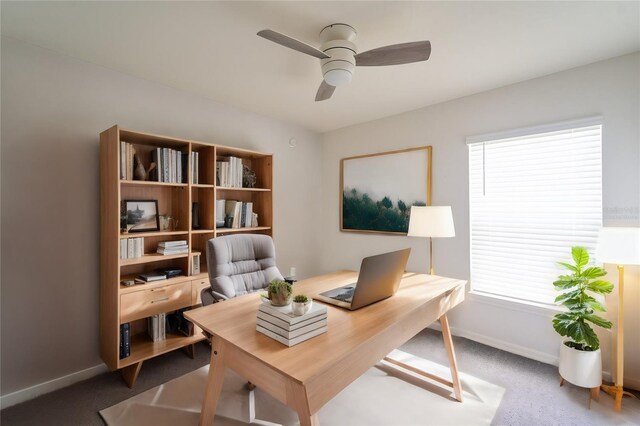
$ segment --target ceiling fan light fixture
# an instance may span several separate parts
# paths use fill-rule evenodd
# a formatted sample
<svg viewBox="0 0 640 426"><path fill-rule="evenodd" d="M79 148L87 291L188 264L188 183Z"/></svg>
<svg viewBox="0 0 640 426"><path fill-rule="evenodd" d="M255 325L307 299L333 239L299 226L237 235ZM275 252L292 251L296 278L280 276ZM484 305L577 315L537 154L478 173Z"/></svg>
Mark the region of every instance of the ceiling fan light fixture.
<svg viewBox="0 0 640 426"><path fill-rule="evenodd" d="M335 87L340 86L346 85L350 83L352 79L352 73L345 69L334 69L327 71L324 75L324 79L328 85L335 86Z"/></svg>

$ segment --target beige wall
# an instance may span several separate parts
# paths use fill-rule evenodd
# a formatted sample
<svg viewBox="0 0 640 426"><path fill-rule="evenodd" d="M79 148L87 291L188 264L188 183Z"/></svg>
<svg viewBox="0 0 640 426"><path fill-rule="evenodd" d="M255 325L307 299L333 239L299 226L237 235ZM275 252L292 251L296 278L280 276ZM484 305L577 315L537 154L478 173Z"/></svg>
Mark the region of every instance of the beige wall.
<svg viewBox="0 0 640 426"><path fill-rule="evenodd" d="M324 134L323 159L324 214L323 219L323 271L339 268L358 268L362 256L409 246L413 248L408 268L427 272L428 253L426 240L405 237L339 233L339 160L344 157L426 145L433 145L433 205L449 205L453 207L456 238L434 240L434 262L436 274L469 279L468 156L465 137L597 115L604 115L603 140L603 176L604 222L607 226L640 226L640 132L639 128L640 72L640 54L633 54L567 71L391 117ZM465 303L452 314L451 323L455 333L507 350L549 363L557 362L559 338L551 327L552 311L470 295ZM640 314L637 308L640 297L639 269L628 268L626 292L626 375L628 383L640 388ZM609 369L609 333L602 333L605 369ZM610 315L616 312L616 298L613 294L609 299ZM609 276L615 283L618 276L614 273Z"/></svg>
<svg viewBox="0 0 640 426"><path fill-rule="evenodd" d="M98 351L99 205L99 133L115 124L136 130L218 143L274 153L274 206L275 212L274 237L277 247L278 265L286 275L290 267L296 265L299 277L318 273L316 261L321 250L317 225L320 221L321 151L319 135L298 127L222 105L213 101L76 60L14 40L2 38L2 90L1 201L2 205L1 338L2 356L0 393L4 395L101 364ZM293 137L298 141L296 149L289 148L288 140Z"/></svg>

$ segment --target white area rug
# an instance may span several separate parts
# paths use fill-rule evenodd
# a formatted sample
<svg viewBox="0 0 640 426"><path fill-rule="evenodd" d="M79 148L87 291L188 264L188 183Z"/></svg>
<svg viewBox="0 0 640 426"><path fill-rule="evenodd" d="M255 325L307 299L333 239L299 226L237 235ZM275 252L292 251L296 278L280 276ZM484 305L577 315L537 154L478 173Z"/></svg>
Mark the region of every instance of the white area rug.
<svg viewBox="0 0 640 426"><path fill-rule="evenodd" d="M369 370L323 407L318 414L321 425L475 425L490 424L500 403L505 389L461 372L464 403L459 403L453 399L452 391L439 385L426 382L411 374L405 374L380 363ZM197 425L208 374L208 365L193 372L140 394L99 412L109 426L154 426ZM298 425L297 414L259 389L249 393L245 388L246 380L227 369L222 394L217 408L215 425L267 424ZM449 368L394 350L395 358L434 374L450 378ZM250 398L255 401L255 412L250 412Z"/></svg>

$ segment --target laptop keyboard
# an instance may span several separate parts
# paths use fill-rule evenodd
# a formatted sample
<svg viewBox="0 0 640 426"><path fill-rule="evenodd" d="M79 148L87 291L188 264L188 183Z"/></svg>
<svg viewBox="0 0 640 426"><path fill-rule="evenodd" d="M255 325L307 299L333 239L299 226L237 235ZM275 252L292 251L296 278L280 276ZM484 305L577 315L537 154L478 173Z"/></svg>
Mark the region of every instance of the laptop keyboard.
<svg viewBox="0 0 640 426"><path fill-rule="evenodd" d="M342 301L351 301L355 289L352 289L336 295L331 298L333 298Z"/></svg>

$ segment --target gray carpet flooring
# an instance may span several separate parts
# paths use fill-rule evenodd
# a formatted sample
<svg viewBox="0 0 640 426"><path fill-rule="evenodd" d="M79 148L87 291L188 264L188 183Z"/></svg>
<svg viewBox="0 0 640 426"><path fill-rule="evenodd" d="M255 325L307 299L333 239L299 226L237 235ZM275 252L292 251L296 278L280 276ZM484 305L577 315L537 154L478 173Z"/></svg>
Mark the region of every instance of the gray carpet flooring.
<svg viewBox="0 0 640 426"><path fill-rule="evenodd" d="M606 425L620 423L615 413L604 410L588 410L587 405L587 390L567 384L559 388L557 368L480 344L463 338L454 337L454 344L460 370L505 388L505 395L493 421L497 425ZM209 361L209 347L202 343L197 346L195 359L188 358L180 351L175 351L144 363L139 377L134 389L128 389L117 373L106 373L15 406L0 411L0 422L3 426L26 425L104 425L97 412L146 390L201 367ZM425 330L407 343L400 349L444 365L448 362L439 331ZM628 404L640 404L640 401L625 398L623 405ZM601 394L601 398L609 398L606 394ZM640 424L638 417L636 424Z"/></svg>

